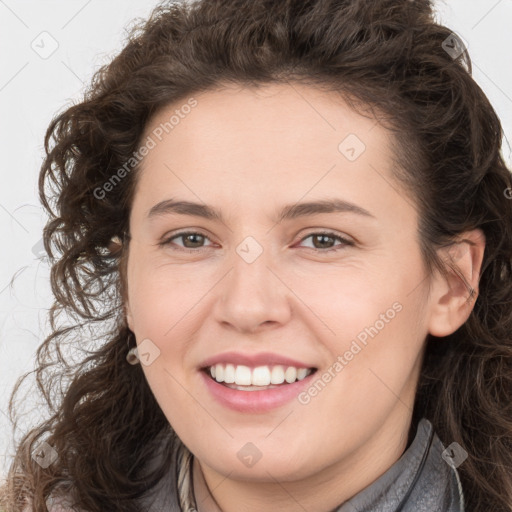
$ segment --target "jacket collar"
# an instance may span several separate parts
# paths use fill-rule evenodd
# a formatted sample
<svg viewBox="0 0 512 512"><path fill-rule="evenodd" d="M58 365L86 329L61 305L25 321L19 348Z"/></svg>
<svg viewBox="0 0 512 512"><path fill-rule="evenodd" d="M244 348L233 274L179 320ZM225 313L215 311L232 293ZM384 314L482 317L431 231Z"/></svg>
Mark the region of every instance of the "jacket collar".
<svg viewBox="0 0 512 512"><path fill-rule="evenodd" d="M444 446L434 431L431 422L423 417L419 422L414 440L398 461L376 480L371 484L332 512L464 512L464 499L460 479L454 463L447 462L448 458Z"/></svg>

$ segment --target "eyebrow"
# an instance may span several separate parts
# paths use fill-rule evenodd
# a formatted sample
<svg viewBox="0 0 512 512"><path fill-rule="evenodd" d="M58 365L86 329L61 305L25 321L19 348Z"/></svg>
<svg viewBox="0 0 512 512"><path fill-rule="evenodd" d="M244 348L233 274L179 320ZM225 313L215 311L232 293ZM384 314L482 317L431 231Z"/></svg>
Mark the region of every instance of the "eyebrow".
<svg viewBox="0 0 512 512"><path fill-rule="evenodd" d="M292 204L284 206L275 220L276 223L297 218L327 213L351 213L371 218L376 218L369 211L355 204L342 199L334 198L335 199L322 200ZM221 212L213 207L209 205L186 201L177 201L172 199L168 199L158 203L151 208L148 213L147 218L151 218L171 214L177 214L194 216L225 223Z"/></svg>

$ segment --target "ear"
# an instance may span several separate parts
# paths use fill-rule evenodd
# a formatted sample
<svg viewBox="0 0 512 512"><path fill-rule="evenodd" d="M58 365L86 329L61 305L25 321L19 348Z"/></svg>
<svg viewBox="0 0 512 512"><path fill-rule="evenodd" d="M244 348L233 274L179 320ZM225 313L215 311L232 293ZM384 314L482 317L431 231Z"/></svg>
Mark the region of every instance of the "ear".
<svg viewBox="0 0 512 512"><path fill-rule="evenodd" d="M123 306L128 327L133 333L133 318L127 296L127 285L126 281L127 277L127 263L128 257L127 248L122 247L125 245L122 239L116 235L111 238L108 248L113 257L119 256L119 264L120 286L121 296L124 304ZM125 232L123 232L123 238L129 235Z"/></svg>
<svg viewBox="0 0 512 512"><path fill-rule="evenodd" d="M448 266L449 276L445 278L437 270L432 281L430 296L430 304L429 333L438 337L442 337L452 334L468 319L474 306L475 301L478 296L478 290L480 273L485 247L485 235L481 229L476 229L462 234L453 245L440 249L442 260L455 266L455 271ZM464 279L474 291L474 296L470 297L468 290L464 283Z"/></svg>
<svg viewBox="0 0 512 512"><path fill-rule="evenodd" d="M133 319L131 311L129 305L128 301L126 301L124 306L127 324L129 328L132 332L134 331L133 326Z"/></svg>

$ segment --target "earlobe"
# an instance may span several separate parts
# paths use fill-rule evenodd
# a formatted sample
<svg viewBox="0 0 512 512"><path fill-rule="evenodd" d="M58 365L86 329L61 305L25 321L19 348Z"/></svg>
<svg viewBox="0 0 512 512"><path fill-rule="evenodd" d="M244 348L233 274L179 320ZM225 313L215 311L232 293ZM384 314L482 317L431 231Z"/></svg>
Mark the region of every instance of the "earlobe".
<svg viewBox="0 0 512 512"><path fill-rule="evenodd" d="M437 271L433 280L430 298L430 304L431 312L429 322L429 333L434 336L441 337L450 335L466 322L470 315L478 295L479 282L485 247L485 236L481 228L464 233L457 239L458 241L449 247L440 249L440 257L446 264L449 274L446 278Z"/></svg>

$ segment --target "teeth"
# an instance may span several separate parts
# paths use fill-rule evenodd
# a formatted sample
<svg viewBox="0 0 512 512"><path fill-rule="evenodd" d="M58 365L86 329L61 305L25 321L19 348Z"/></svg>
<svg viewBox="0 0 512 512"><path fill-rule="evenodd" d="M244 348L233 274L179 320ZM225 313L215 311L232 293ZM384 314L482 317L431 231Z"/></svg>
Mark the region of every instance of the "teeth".
<svg viewBox="0 0 512 512"><path fill-rule="evenodd" d="M225 367L224 378L224 382L227 383L234 383L235 381L235 366L232 364L227 364Z"/></svg>
<svg viewBox="0 0 512 512"><path fill-rule="evenodd" d="M301 368L297 370L297 379L299 380L303 380L308 374L308 369L302 368Z"/></svg>
<svg viewBox="0 0 512 512"><path fill-rule="evenodd" d="M284 367L280 365L278 365L273 367L271 375L271 383L274 384L281 384L284 382L285 378L285 374Z"/></svg>
<svg viewBox="0 0 512 512"><path fill-rule="evenodd" d="M252 384L251 379L251 371L249 367L241 365L236 366L235 375L235 384L240 385L250 385Z"/></svg>
<svg viewBox="0 0 512 512"><path fill-rule="evenodd" d="M234 384L236 386L249 386L264 387L286 383L292 383L298 380L302 380L309 375L312 371L311 369L291 367L293 366L286 367L281 365L269 366L261 366L253 368L243 365L223 364L217 364L209 368L210 374L218 383Z"/></svg>
<svg viewBox="0 0 512 512"><path fill-rule="evenodd" d="M270 369L266 366L255 367L252 373L252 380L251 384L255 386L266 386L270 385L271 381Z"/></svg>
<svg viewBox="0 0 512 512"><path fill-rule="evenodd" d="M217 382L223 382L224 380L224 366L222 365L216 365L215 368L215 378Z"/></svg>
<svg viewBox="0 0 512 512"><path fill-rule="evenodd" d="M291 383L295 382L297 375L297 369L293 367L288 367L285 372L285 379L287 383Z"/></svg>

